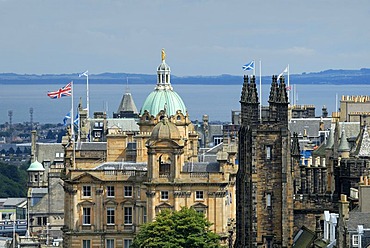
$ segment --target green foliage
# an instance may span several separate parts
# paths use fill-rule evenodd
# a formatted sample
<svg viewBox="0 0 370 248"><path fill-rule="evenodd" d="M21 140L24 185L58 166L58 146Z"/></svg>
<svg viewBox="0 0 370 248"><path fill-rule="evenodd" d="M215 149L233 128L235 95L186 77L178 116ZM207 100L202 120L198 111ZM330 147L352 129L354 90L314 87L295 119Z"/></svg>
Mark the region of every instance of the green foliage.
<svg viewBox="0 0 370 248"><path fill-rule="evenodd" d="M206 219L203 214L197 212L193 209L184 207L179 211L163 211L158 214L154 222L147 223L140 227L140 230L133 242L132 248L220 248L219 236L208 229L212 224Z"/></svg>
<svg viewBox="0 0 370 248"><path fill-rule="evenodd" d="M23 166L19 169L17 166L0 163L0 196L1 198L12 197L26 197L27 174L26 169L29 167Z"/></svg>

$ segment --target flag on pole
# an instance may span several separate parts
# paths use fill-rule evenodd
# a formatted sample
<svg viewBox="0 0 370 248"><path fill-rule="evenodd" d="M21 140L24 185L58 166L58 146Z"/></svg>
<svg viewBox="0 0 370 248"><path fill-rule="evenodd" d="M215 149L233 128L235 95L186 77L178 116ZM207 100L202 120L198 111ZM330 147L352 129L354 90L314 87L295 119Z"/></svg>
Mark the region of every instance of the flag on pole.
<svg viewBox="0 0 370 248"><path fill-rule="evenodd" d="M254 70L254 60L242 66L242 68L244 71L249 70Z"/></svg>
<svg viewBox="0 0 370 248"><path fill-rule="evenodd" d="M79 73L79 77L86 76L87 78L88 74L88 70L86 70L86 71L80 74Z"/></svg>
<svg viewBox="0 0 370 248"><path fill-rule="evenodd" d="M282 78L283 74L288 72L288 67L286 67L283 72L279 74L277 79L279 80L280 78L281 76Z"/></svg>
<svg viewBox="0 0 370 248"><path fill-rule="evenodd" d="M68 112L63 119L63 123L65 127L66 126L69 119L70 121L71 117L71 114L72 110ZM74 120L73 121L74 125L78 126L79 122L79 117L78 110Z"/></svg>
<svg viewBox="0 0 370 248"><path fill-rule="evenodd" d="M71 96L72 94L72 82L69 83L63 87L56 91L48 92L47 94L51 99L55 99L67 96Z"/></svg>
<svg viewBox="0 0 370 248"><path fill-rule="evenodd" d="M70 118L71 120L71 111L69 111L65 116L63 120L64 126L68 125L67 124L67 122Z"/></svg>

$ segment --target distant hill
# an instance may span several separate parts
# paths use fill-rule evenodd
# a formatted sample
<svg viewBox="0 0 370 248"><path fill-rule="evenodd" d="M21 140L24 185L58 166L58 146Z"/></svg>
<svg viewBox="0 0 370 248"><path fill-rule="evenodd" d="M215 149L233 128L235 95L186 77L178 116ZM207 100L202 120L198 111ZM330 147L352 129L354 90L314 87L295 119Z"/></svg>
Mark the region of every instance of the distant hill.
<svg viewBox="0 0 370 248"><path fill-rule="evenodd" d="M290 82L294 84L370 84L370 69L363 68L359 70L335 70L331 69L319 72L314 72L290 75ZM43 75L29 74L0 73L0 84L59 84L67 82L71 80L78 84L85 84L87 79L78 77L78 73L64 74L41 74ZM157 75L145 74L117 73L102 73L100 74L93 74L89 75L89 83L94 84L110 84L125 83L128 77L130 84L153 84L156 80ZM212 76L194 76L178 77L174 75L171 75L171 82L174 84L193 84L214 85L237 84L242 84L242 75L234 75L222 74L224 75ZM271 76L262 76L262 82L271 82Z"/></svg>

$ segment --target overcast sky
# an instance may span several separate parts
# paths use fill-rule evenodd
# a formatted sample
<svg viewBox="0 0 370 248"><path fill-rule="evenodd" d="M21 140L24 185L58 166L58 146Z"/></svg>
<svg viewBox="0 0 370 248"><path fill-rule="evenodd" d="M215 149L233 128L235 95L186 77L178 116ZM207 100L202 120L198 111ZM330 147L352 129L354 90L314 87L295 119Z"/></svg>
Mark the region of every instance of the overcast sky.
<svg viewBox="0 0 370 248"><path fill-rule="evenodd" d="M165 48L167 56L166 61L171 67L172 74L179 76L231 74L243 75L242 65L253 60L262 61L262 75L279 74L289 64L291 74L306 72L314 72L330 69L351 69L370 68L370 0L312 0L308 1L290 0L230 0L226 1L206 0L149 0L145 1L133 0L65 0L61 1L47 0L0 0L0 72L29 73L40 74L81 72L88 69L91 74L106 72L116 72L156 74L156 67L161 63L161 49Z"/></svg>

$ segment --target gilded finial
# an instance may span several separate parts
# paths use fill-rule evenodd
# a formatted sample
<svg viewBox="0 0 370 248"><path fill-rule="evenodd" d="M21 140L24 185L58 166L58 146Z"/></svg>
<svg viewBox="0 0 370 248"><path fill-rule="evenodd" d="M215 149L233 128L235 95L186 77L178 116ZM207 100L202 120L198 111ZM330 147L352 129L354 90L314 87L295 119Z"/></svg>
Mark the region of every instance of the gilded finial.
<svg viewBox="0 0 370 248"><path fill-rule="evenodd" d="M162 60L163 61L164 61L166 57L166 54L164 48L162 48L162 54L161 52Z"/></svg>

